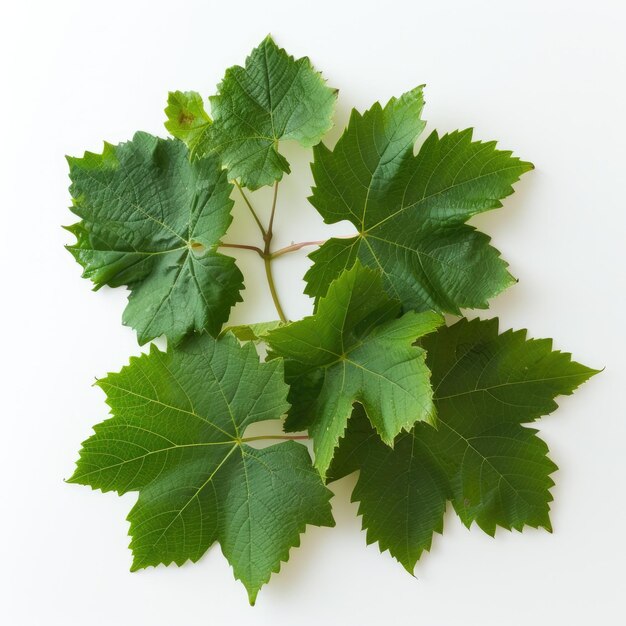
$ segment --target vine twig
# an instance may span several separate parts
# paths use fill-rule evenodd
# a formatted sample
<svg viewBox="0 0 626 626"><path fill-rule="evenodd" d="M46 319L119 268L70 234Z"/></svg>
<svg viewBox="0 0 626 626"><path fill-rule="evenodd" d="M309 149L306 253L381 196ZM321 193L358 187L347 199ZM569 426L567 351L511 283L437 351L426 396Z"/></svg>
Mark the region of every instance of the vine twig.
<svg viewBox="0 0 626 626"><path fill-rule="evenodd" d="M244 192L243 189L237 180L233 180L253 217L257 224L265 240L267 233L261 222L250 201L247 196Z"/></svg>
<svg viewBox="0 0 626 626"><path fill-rule="evenodd" d="M268 229L264 236L265 245L264 250L264 262L267 280L272 298L279 317L282 322L286 323L288 320L282 308L277 292L273 277L271 263L272 259L271 248L271 242L273 234L273 226L276 209L279 180L275 182L274 189L274 193Z"/></svg>

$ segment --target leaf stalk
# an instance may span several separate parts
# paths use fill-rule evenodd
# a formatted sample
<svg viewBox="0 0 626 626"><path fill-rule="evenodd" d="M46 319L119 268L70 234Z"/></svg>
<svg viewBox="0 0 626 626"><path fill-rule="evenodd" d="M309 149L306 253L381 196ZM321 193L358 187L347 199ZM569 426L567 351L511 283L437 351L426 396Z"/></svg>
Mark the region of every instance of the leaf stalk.
<svg viewBox="0 0 626 626"><path fill-rule="evenodd" d="M320 246L328 240L319 240L317 241L308 241L297 243L292 244L276 251L271 254L272 259L276 258L288 253L296 251L304 247L311 246Z"/></svg>
<svg viewBox="0 0 626 626"><path fill-rule="evenodd" d="M263 225L258 216L251 203L240 184L237 180L233 180L242 197L245 203L258 226L264 239L265 239L267 233Z"/></svg>
<svg viewBox="0 0 626 626"><path fill-rule="evenodd" d="M220 242L218 247L225 248L231 248L249 250L256 252L258 254L263 258L265 258L265 254L263 250L256 246L241 244L228 243Z"/></svg>

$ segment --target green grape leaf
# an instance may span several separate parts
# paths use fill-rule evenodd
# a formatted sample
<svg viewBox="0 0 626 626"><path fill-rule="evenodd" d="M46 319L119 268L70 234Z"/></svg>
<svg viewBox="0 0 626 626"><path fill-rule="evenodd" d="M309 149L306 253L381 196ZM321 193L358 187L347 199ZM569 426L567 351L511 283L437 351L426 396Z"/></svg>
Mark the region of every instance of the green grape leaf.
<svg viewBox="0 0 626 626"><path fill-rule="evenodd" d="M487 300L514 282L497 250L489 245L490 238L465 222L474 215L501 206L501 200L513 192L512 184L533 165L512 156L510 152L497 150L495 142L472 141L472 129L439 136L435 131L426 139L417 155L413 154L414 144L424 125L420 118L423 101L420 87L381 107L378 103L363 114L353 111L347 128L332 151L322 144L315 147L312 167L315 183L310 201L328 224L349 219L359 232L352 239L331 239L310 255L314 262L306 277L308 294L317 298L325 294L331 281L358 259L365 265L382 269L387 290L408 309L460 313L460 308L487 308Z"/></svg>
<svg viewBox="0 0 626 626"><path fill-rule="evenodd" d="M165 126L172 136L184 142L188 148L192 159L198 154L205 155L210 151L210 130L212 122L205 110L202 98L197 92L185 92L177 91L168 93L168 104L165 110L167 118Z"/></svg>
<svg viewBox="0 0 626 626"><path fill-rule="evenodd" d="M232 326L225 327L222 333L230 332L241 341L251 341L255 343L259 343L265 341L267 334L271 331L283 325L283 322L279 320L274 321L264 322Z"/></svg>
<svg viewBox="0 0 626 626"><path fill-rule="evenodd" d="M210 148L220 154L223 164L228 170L230 179L239 179L241 184L253 190L273 183L291 171L288 162L278 150L279 140L293 140L308 148L317 144L332 125L332 117L337 91L327 87L320 73L315 71L307 57L296 60L276 45L269 35L247 58L245 67L235 66L228 69L218 88L218 94L210 98L213 119Z"/></svg>
<svg viewBox="0 0 626 626"><path fill-rule="evenodd" d="M487 534L494 535L497 526L519 530L526 526L551 528L549 514L551 475L557 466L547 457L548 448L532 428L521 426L557 409L555 396L571 393L597 371L572 361L571 355L553 350L551 339L528 340L524 331L498 333L498 319L483 321L462 319L451 327L443 327L420 341L427 352L427 363L431 371L438 421L436 430L418 423L410 434L400 434L393 450L383 445L365 418L360 413L353 417L330 470L331 478L338 478L359 469L360 475L352 497L358 502L369 542L378 541L382 551L387 549L411 572L423 551L430 548L433 532L442 532L445 503L450 500L464 524L469 526L475 521Z"/></svg>
<svg viewBox="0 0 626 626"><path fill-rule="evenodd" d="M144 133L137 133L131 141L117 145L105 144L103 154L86 153L82 158L69 158L73 212L81 218L80 222L68 228L76 237L76 243L67 247L84 269L83 276L92 280L96 289L104 285L115 287L126 285L131 291L122 321L136 330L141 345L162 334L175 344L191 331L207 331L216 336L229 315L230 308L241 299L243 277L232 258L215 251L231 220L231 185L215 156L189 161L187 148L181 141L160 139Z"/></svg>
<svg viewBox="0 0 626 626"><path fill-rule="evenodd" d="M261 364L252 343L241 346L231 334L217 340L205 334L188 339L178 347L162 352L152 344L150 353L132 358L129 365L99 381L113 416L94 427L94 434L84 442L74 475L69 481L105 491L139 491L137 502L129 514L133 570L163 563L197 561L216 540L254 603L258 591L288 558L290 548L298 545L306 525L334 526L329 501L331 495L312 466L306 447L291 441L256 450L246 443L245 430L251 423L280 418L288 407L281 360Z"/></svg>
<svg viewBox="0 0 626 626"><path fill-rule="evenodd" d="M383 441L390 446L400 430L409 430L417 420L433 424L435 419L430 378L423 349L413 345L416 339L434 330L444 321L439 314L409 312L398 318L400 307L398 302L389 298L384 291L380 274L357 263L332 283L325 298L321 299L314 315L271 331L265 336L270 349L268 358L282 357L285 361L286 380L290 387L289 401L292 405L286 424L288 430L308 429L314 441L315 464L323 477L330 464L335 449L345 430L355 402L360 403Z"/></svg>

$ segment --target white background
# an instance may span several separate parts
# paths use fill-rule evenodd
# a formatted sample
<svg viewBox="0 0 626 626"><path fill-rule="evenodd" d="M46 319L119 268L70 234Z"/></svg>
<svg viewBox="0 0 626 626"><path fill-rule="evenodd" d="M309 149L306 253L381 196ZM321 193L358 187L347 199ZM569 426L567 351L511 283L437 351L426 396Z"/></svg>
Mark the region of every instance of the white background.
<svg viewBox="0 0 626 626"><path fill-rule="evenodd" d="M626 6L623 2L536 1L310 2L59 1L2 3L0 33L1 319L3 338L0 350L2 442L0 457L0 622L9 626L269 624L280 625L407 623L429 625L624 624L626 470L624 299L625 197L624 191ZM375 545L367 547L350 495L353 476L334 486L336 529L310 529L252 608L217 546L196 565L151 569L130 575L126 515L136 495L103 494L63 482L71 473L79 444L107 414L102 393L91 385L95 377L119 369L138 348L133 331L120 325L126 296L123 289L94 292L62 245L72 240L59 226L71 223L65 155L128 139L138 128L163 135L163 110L168 89L192 89L211 95L225 68L239 62L269 31L292 55L309 55L331 84L340 88L336 125L328 140L334 143L353 105L362 109L426 82L428 128L445 131L474 125L478 139L494 139L537 165L500 210L474 221L490 234L520 281L480 315L500 315L502 328L527 328L533 337L549 336L586 365L607 368L539 425L558 465L553 512L554 531L498 532L495 541L475 528L468 532L449 510L444 534L418 564L414 578ZM325 226L305 199L311 180L306 166L311 153L287 148L294 172L281 188L276 245L350 231L349 225ZM246 301L233 312L237 322L275 318L258 257L245 252L238 256L247 280ZM304 250L276 262L280 294L292 319L312 310L300 279L308 263ZM255 243L256 234L248 216L239 205L230 241Z"/></svg>

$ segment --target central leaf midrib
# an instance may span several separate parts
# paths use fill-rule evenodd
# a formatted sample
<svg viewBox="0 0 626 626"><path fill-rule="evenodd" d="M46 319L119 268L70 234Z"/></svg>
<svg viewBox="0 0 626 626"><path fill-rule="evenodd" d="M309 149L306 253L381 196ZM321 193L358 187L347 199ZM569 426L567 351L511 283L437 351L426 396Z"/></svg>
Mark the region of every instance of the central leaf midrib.
<svg viewBox="0 0 626 626"><path fill-rule="evenodd" d="M103 385L139 398L162 406L168 409L190 415L206 423L231 439L232 435L206 418L192 411L171 405L163 402L158 399L155 399L133 391L127 388L118 386L106 381Z"/></svg>
<svg viewBox="0 0 626 626"><path fill-rule="evenodd" d="M454 394L452 394L445 396L436 396L436 399L440 401L474 393L487 392L493 389L509 386L529 384L539 383L581 377L581 374L575 373L577 374L572 374L553 377L548 377L537 379L532 379L508 382L482 387L478 387Z"/></svg>
<svg viewBox="0 0 626 626"><path fill-rule="evenodd" d="M81 480L90 475L111 470L111 469L142 460L154 454L166 453L172 450L188 448L212 446L217 445L239 445L236 440L228 440L230 441L210 442L202 442L186 444L177 444L164 448L149 451L144 454L128 459L84 473L80 475ZM111 439L105 439L105 441L114 441ZM132 444L138 446L141 444ZM121 440L128 444L125 440Z"/></svg>

